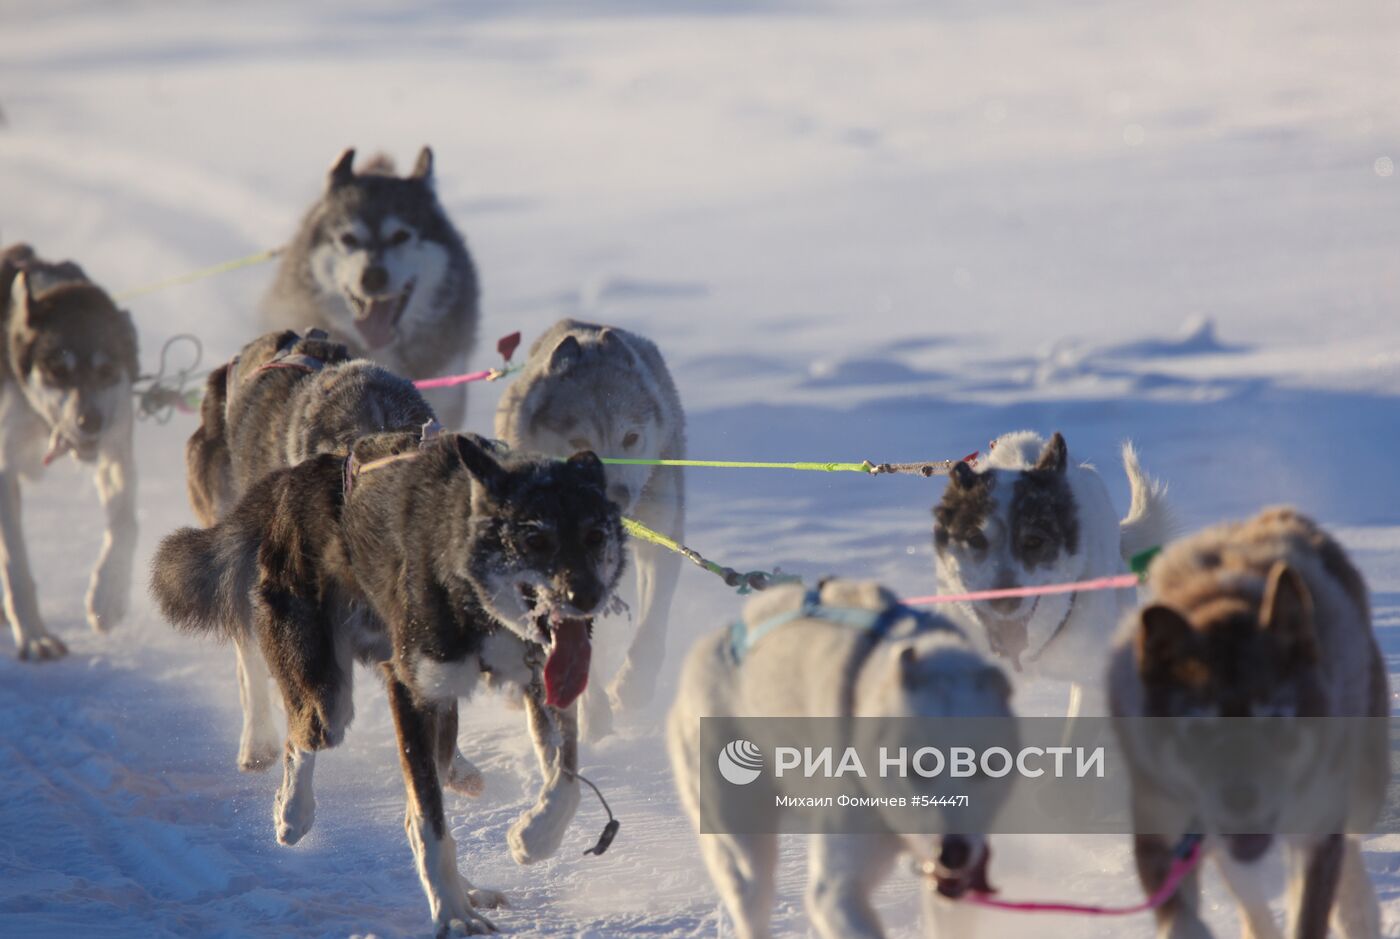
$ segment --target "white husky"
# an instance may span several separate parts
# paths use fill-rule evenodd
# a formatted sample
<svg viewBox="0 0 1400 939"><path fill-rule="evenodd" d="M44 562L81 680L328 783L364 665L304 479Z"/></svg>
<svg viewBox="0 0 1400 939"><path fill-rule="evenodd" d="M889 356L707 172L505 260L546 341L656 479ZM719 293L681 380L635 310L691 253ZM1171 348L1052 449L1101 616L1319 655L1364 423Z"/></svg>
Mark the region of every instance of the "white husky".
<svg viewBox="0 0 1400 939"><path fill-rule="evenodd" d="M1174 527L1163 486L1144 474L1131 443L1121 451L1132 494L1128 515L1119 521L1103 481L1092 465L1072 463L1063 437L1057 432L1048 442L1033 432L1015 432L998 438L977 470L965 463L956 464L935 513L934 539L938 588L943 593L961 593L1072 582L1124 573L1132 556L1168 541ZM951 604L951 612L985 649L1009 661L1016 672L1026 671L1072 682L1070 717L1080 711L1085 682L1097 683L1120 618L1136 603L1133 590L1105 590ZM1093 712L1103 713L1097 701Z"/></svg>
<svg viewBox="0 0 1400 939"><path fill-rule="evenodd" d="M668 749L682 805L698 831L701 827L700 754L701 717L728 717L739 734L749 717L1009 717L1009 686L1002 671L978 654L957 627L942 618L901 607L891 593L873 582L827 581L813 597L796 584L776 587L746 605L742 628L753 644L735 642L734 630L723 630L701 640L692 649L683 668L678 696L669 716ZM871 904L871 893L889 874L902 853L934 869L939 893L954 897L973 887L985 890L986 844L978 835L882 834L813 834L807 903L812 924L822 939L883 936L880 920ZM699 834L702 857L742 939L769 936L777 852L777 834ZM935 899L926 905L941 936L966 936L971 907ZM865 630L844 620L854 611L873 611ZM882 612L889 617L882 636L873 625Z"/></svg>
<svg viewBox="0 0 1400 939"><path fill-rule="evenodd" d="M563 456L590 449L601 456L646 460L684 458L684 415L678 393L659 351L651 341L626 330L565 319L546 331L532 346L526 368L504 393L496 417L496 434L514 448ZM610 732L612 708L638 708L652 699L664 656L667 619L681 564L680 556L636 538L630 546L637 572L639 624L619 673L605 692L603 681L590 681L581 705L581 734L593 741ZM608 494L624 513L673 539L683 538L684 512L683 476L680 467L641 465L607 465Z"/></svg>

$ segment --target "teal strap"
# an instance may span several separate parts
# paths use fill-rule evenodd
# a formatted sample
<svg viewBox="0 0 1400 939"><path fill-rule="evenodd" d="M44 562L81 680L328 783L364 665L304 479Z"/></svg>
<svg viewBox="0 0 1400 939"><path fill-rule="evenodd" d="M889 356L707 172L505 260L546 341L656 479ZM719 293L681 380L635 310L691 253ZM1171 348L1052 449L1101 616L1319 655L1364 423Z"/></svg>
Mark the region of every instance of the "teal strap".
<svg viewBox="0 0 1400 939"><path fill-rule="evenodd" d="M881 641L895 624L906 618L916 618L920 630L939 622L929 614L894 602L883 609L831 607L821 604L819 588L813 587L807 591L800 606L765 620L751 628L740 619L731 624L729 635L729 648L734 661L741 662L755 645L775 629L799 619L809 618L822 620L868 633L868 640L872 645Z"/></svg>

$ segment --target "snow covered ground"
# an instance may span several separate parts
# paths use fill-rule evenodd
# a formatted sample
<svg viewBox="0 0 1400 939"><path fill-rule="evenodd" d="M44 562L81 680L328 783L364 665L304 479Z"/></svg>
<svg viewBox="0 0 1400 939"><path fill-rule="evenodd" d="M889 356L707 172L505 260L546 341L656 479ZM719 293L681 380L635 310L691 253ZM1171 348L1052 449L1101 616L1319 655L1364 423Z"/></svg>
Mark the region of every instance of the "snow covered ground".
<svg viewBox="0 0 1400 939"><path fill-rule="evenodd" d="M651 335L668 355L688 408L693 455L743 459L905 460L959 456L1016 427L1064 431L1076 456L1099 463L1121 505L1127 501L1115 443L1132 436L1191 526L1293 501L1337 528L1369 578L1392 673L1400 669L1400 504L1394 431L1400 380L1400 68L1400 8L1393 4L998 2L795 4L601 2L595 5L478 3L164 4L10 0L0 7L0 236L76 260L117 291L281 243L344 145L410 159L423 142L435 146L441 191L483 270L486 338L521 329L528 338L565 313L601 318ZM238 700L229 651L173 634L141 593L130 621L106 639L84 632L81 595L100 529L86 477L66 463L27 491L26 515L45 615L75 653L56 665L0 665L0 936L421 936L429 922L402 832L402 793L383 693L365 676L348 744L319 761L317 829L294 850L275 845L269 811L275 778L234 772ZM534 772L517 714L484 700L466 710L462 746L488 770L487 795L449 803L463 869L515 901L497 922L512 935L701 936L728 932L673 797L659 735L661 706L583 756L625 826L605 858L581 858L603 820L587 800L565 851L539 868L517 869L503 843ZM879 577L909 593L932 588L929 512L940 481L698 470L690 475L689 542L731 565ZM1125 838L1003 838L994 875L1007 894L1126 902L1137 895ZM264 265L134 301L147 368L165 336L192 330L216 362L252 335L254 306L272 271ZM181 450L191 420L140 426L142 558L165 532L188 521ZM711 577L688 569L674 610L669 674L691 639L732 617L740 601ZM988 918L988 935L1150 936L1149 921ZM1400 836L1371 838L1367 859L1385 903L1385 934L1400 937ZM790 844L782 877L779 933L802 935L800 844ZM915 934L913 878L898 875L880 897L898 936ZM471 428L488 429L498 388L479 388L471 401ZM1235 931L1222 889L1209 887L1212 922Z"/></svg>

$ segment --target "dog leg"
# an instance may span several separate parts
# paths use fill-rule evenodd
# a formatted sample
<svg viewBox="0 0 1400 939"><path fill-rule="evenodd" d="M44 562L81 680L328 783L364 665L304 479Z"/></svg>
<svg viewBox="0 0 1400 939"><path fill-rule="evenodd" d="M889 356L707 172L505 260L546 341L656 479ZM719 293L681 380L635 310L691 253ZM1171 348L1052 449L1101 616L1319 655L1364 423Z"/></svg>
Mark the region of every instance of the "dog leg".
<svg viewBox="0 0 1400 939"><path fill-rule="evenodd" d="M880 919L870 901L872 890L887 877L900 850L899 842L887 835L818 834L811 836L809 854L809 882L806 901L813 928L822 939L843 939L847 937L867 937L875 939L884 935Z"/></svg>
<svg viewBox="0 0 1400 939"><path fill-rule="evenodd" d="M578 702L580 736L586 743L596 743L612 734L614 728L613 717L613 706L609 694L591 669L590 680Z"/></svg>
<svg viewBox="0 0 1400 939"><path fill-rule="evenodd" d="M136 476L130 438L130 414L124 421L125 435L118 433L119 444L100 455L96 471L96 485L106 517L107 526L98 560L92 574L86 601L87 618L92 628L99 633L109 630L125 616L130 600L133 557L137 533L136 506Z"/></svg>
<svg viewBox="0 0 1400 939"><path fill-rule="evenodd" d="M239 632L234 638L243 722L238 755L238 768L244 772L258 772L266 770L276 761L279 747L272 711L268 682L271 676L256 639L249 632Z"/></svg>
<svg viewBox="0 0 1400 939"><path fill-rule="evenodd" d="M1363 862L1359 839L1348 837L1345 841L1342 869L1332 914L1332 925L1343 939L1368 939L1380 935L1380 912L1374 889Z"/></svg>
<svg viewBox="0 0 1400 939"><path fill-rule="evenodd" d="M738 939L768 939L771 935L771 918L775 897L775 873L778 855L778 838L772 834L700 834L699 839L702 857L723 903L734 923Z"/></svg>
<svg viewBox="0 0 1400 939"><path fill-rule="evenodd" d="M1326 939L1329 921L1344 863L1345 839L1342 834L1326 835L1312 846L1292 848L1294 862L1290 885L1290 931L1293 939Z"/></svg>
<svg viewBox="0 0 1400 939"><path fill-rule="evenodd" d="M637 572L639 626L625 660L609 689L609 696L618 711L641 708L652 700L664 657L670 608L682 566L681 556L650 543L634 540L631 545ZM679 468L663 467L657 470L638 502L637 515L643 523L676 539L683 538L682 477Z"/></svg>
<svg viewBox="0 0 1400 939"><path fill-rule="evenodd" d="M438 732L434 713L416 703L409 688L393 676L392 668L385 666L388 694L399 744L400 761L405 782L407 799L405 829L438 937L496 933L494 924L473 909L466 891L467 883L457 870L455 842L446 824L437 764Z"/></svg>
<svg viewBox="0 0 1400 939"><path fill-rule="evenodd" d="M1217 864L1231 891L1239 904L1243 924L1242 939L1283 939L1283 934L1269 906L1269 893L1262 877L1263 865L1258 863L1245 863L1234 860L1226 850L1216 853Z"/></svg>
<svg viewBox="0 0 1400 939"><path fill-rule="evenodd" d="M289 739L285 747L283 779L275 798L274 809L274 821L277 839L283 845L295 845L309 832L314 822L315 802L313 787L313 777L316 752L301 749Z"/></svg>
<svg viewBox="0 0 1400 939"><path fill-rule="evenodd" d="M68 650L62 641L49 633L39 613L35 586L30 570L23 533L19 476L14 467L0 468L0 575L3 579L5 613L13 631L18 657L23 660L49 660L66 655Z"/></svg>
<svg viewBox="0 0 1400 939"><path fill-rule="evenodd" d="M507 839L513 858L522 865L549 858L556 853L580 802L580 787L575 774L578 768L576 704L565 710L558 710L545 704L540 690L532 686L525 699L531 734L543 776L543 783L535 804L517 819L508 832Z"/></svg>
<svg viewBox="0 0 1400 939"><path fill-rule="evenodd" d="M1180 884L1174 894L1155 911L1160 939L1211 939L1211 934L1198 915L1199 887L1197 871L1192 871ZM1150 895L1156 892L1165 881L1173 859L1172 848L1165 839L1156 835L1134 835L1134 853L1140 880L1145 891Z"/></svg>
<svg viewBox="0 0 1400 939"><path fill-rule="evenodd" d="M459 721L458 704L454 701L437 715L438 754L440 779L447 788L472 798L479 797L485 790L482 772L459 751L457 743Z"/></svg>

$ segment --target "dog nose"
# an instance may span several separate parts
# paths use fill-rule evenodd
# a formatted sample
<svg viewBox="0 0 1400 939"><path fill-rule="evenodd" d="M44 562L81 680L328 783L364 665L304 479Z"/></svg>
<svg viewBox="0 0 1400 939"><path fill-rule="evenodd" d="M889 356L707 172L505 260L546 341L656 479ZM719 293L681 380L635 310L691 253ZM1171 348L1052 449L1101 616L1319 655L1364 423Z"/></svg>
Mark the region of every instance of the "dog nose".
<svg viewBox="0 0 1400 939"><path fill-rule="evenodd" d="M361 281L362 285L365 290L372 292L382 291L388 284L388 277L387 270L381 265L370 265L363 270Z"/></svg>
<svg viewBox="0 0 1400 939"><path fill-rule="evenodd" d="M610 500L622 506L627 506L630 502L630 489L624 485L613 485L608 487L607 493Z"/></svg>
<svg viewBox="0 0 1400 939"><path fill-rule="evenodd" d="M1002 597L988 601L993 610L1000 614L1007 615L1014 613L1019 609L1022 604L1022 599L1018 597Z"/></svg>
<svg viewBox="0 0 1400 939"><path fill-rule="evenodd" d="M94 410L83 410L77 417L76 423L79 430L85 433L92 434L98 433L102 430L103 422L103 417L100 411Z"/></svg>
<svg viewBox="0 0 1400 939"><path fill-rule="evenodd" d="M569 584L565 592L565 598L568 603L577 610L585 613L591 611L597 606L600 599L600 591L597 583L581 581L574 581Z"/></svg>
<svg viewBox="0 0 1400 939"><path fill-rule="evenodd" d="M938 862L940 866L949 871L959 871L966 867L972 859L972 847L965 837L951 834L944 837L942 841Z"/></svg>

